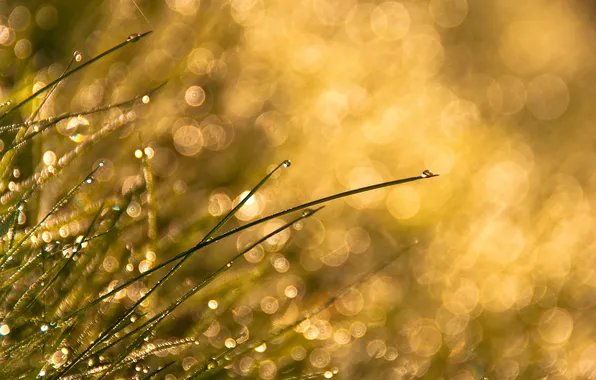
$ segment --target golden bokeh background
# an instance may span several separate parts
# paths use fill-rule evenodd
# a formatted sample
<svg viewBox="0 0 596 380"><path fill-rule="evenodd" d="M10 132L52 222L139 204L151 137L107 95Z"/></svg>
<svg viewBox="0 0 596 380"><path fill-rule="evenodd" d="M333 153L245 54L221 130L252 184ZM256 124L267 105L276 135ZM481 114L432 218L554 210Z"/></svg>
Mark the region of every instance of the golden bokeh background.
<svg viewBox="0 0 596 380"><path fill-rule="evenodd" d="M596 163L593 129L596 68L596 7L590 2L567 0L429 0L379 1L335 0L111 0L100 2L0 2L0 100L16 99L60 76L75 49L84 61L136 33L152 30L152 34L65 81L41 112L43 117L118 102L143 93L167 79L167 86L129 109L111 110L109 118L135 120L67 169L70 173L85 172L98 160L106 160L97 184L104 196L125 192L144 180L140 158L148 157L155 177L158 231L150 250L146 244L147 195L128 204L130 232L121 238L129 253L110 252L102 263L107 276L123 270L142 272L192 245L273 166L289 158L293 163L242 208L235 221L240 224L330 194L433 170L439 177L334 201L318 214L251 251L235 273L221 279L210 296L193 298L162 338L199 333L205 344L184 353L184 369L207 358L209 349L227 347L226 341L242 326L258 336L265 334L264 315L288 323L329 297L362 273L417 239L419 244L365 284L352 289L332 307L312 318L276 348L263 349L227 368L229 374L267 379L285 378L283 367L328 370L344 378L555 379L596 378L596 257L594 252L596 179L590 168ZM231 238L194 258L177 282L152 299L148 309L164 305L257 237L282 225L279 219ZM102 119L94 116L68 119L41 139L31 152L41 167L54 165L57 158L102 128ZM66 180L47 188L41 205L49 210ZM250 280L254 288L230 302L227 286L240 286ZM220 312L202 333L198 326L207 308ZM76 221L48 233L77 235ZM133 286L118 300L137 300L143 290ZM77 198L83 204L99 201L96 192ZM98 279L98 287L115 287Z"/></svg>

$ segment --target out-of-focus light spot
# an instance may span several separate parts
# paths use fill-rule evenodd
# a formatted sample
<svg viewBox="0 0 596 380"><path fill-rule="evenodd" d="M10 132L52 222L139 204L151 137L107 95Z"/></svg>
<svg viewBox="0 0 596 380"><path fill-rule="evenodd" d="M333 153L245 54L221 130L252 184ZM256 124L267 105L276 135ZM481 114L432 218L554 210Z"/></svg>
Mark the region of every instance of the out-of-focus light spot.
<svg viewBox="0 0 596 380"><path fill-rule="evenodd" d="M24 6L16 6L13 10L9 16L9 24L14 30L18 31L22 31L28 28L30 24L31 20L31 14L28 8Z"/></svg>
<svg viewBox="0 0 596 380"><path fill-rule="evenodd" d="M27 39L21 39L16 43L14 48L15 56L20 59L25 59L29 57L31 55L32 51L32 46L31 42Z"/></svg>
<svg viewBox="0 0 596 380"><path fill-rule="evenodd" d="M197 48L192 50L187 59L187 66L189 70L193 73L197 75L205 75L209 73L210 68L213 63L214 59L213 53L209 50L205 48Z"/></svg>
<svg viewBox="0 0 596 380"><path fill-rule="evenodd" d="M553 344L559 344L564 342L569 339L573 330L573 318L567 310L560 308L554 308L549 310L544 311L540 317L538 327L538 331L542 339L548 343Z"/></svg>
<svg viewBox="0 0 596 380"><path fill-rule="evenodd" d="M56 156L55 152L51 150L47 150L43 155L43 161L45 165L55 165L56 161Z"/></svg>
<svg viewBox="0 0 596 380"><path fill-rule="evenodd" d="M439 26L447 28L455 27L461 24L467 16L468 8L467 0L431 0L429 4L429 11L433 19Z"/></svg>
<svg viewBox="0 0 596 380"><path fill-rule="evenodd" d="M323 348L317 348L313 350L309 356L309 360L312 366L316 368L322 368L326 367L329 363L331 359L331 357L328 351Z"/></svg>
<svg viewBox="0 0 596 380"><path fill-rule="evenodd" d="M386 351L386 345L384 341L377 339L370 341L367 345L366 350L369 357L374 358L380 358L384 356Z"/></svg>
<svg viewBox="0 0 596 380"><path fill-rule="evenodd" d="M206 98L205 90L199 86L191 86L186 90L185 95L185 100L187 104L193 107L197 107L201 106L204 102Z"/></svg>
<svg viewBox="0 0 596 380"><path fill-rule="evenodd" d="M231 348L235 348L237 344L236 340L232 338L227 338L224 343L225 347L231 349Z"/></svg>
<svg viewBox="0 0 596 380"><path fill-rule="evenodd" d="M407 10L402 4L392 1L387 1L377 6L373 11L371 17L371 27L374 33L381 39L391 41L397 40L405 36L409 30L411 21L409 12Z"/></svg>
<svg viewBox="0 0 596 380"><path fill-rule="evenodd" d="M13 44L15 40L16 35L13 29L4 25L0 25L0 44L4 45L5 46L9 46Z"/></svg>
<svg viewBox="0 0 596 380"><path fill-rule="evenodd" d="M109 273L112 273L118 269L119 263L117 259L115 257L111 256L107 256L104 260L102 265L104 270Z"/></svg>
<svg viewBox="0 0 596 380"><path fill-rule="evenodd" d="M354 6L356 2L355 0L315 0L312 4L314 12L320 23L327 25L338 25L343 23L348 13Z"/></svg>
<svg viewBox="0 0 596 380"><path fill-rule="evenodd" d="M144 273L151 269L152 265L152 262L149 260L143 260L139 263L138 268L138 269L140 273Z"/></svg>
<svg viewBox="0 0 596 380"><path fill-rule="evenodd" d="M293 360L298 361L304 360L306 356L307 351L302 347L300 346L296 346L291 349L290 356L291 356Z"/></svg>
<svg viewBox="0 0 596 380"><path fill-rule="evenodd" d="M360 291L356 289L352 288L345 293L342 297L335 302L335 307L342 315L349 316L354 316L361 312L364 305L364 298Z"/></svg>
<svg viewBox="0 0 596 380"><path fill-rule="evenodd" d="M90 132L90 123L85 117L81 116L77 116L70 119L67 124L63 132L65 134L73 141L77 143L81 143L87 140L89 136Z"/></svg>
<svg viewBox="0 0 596 380"><path fill-rule="evenodd" d="M134 156L139 159L143 157L143 151L139 149L136 149L134 153Z"/></svg>
<svg viewBox="0 0 596 380"><path fill-rule="evenodd" d="M269 314L273 314L277 312L279 308L279 304L278 300L274 297L270 296L265 296L267 297L262 298L260 304L261 309L264 313Z"/></svg>
<svg viewBox="0 0 596 380"><path fill-rule="evenodd" d="M259 215L262 211L264 200L260 194L253 194L243 205L238 211L235 215L236 218L243 221L247 221L253 219ZM235 199L233 203L233 207L239 204L249 193L248 189Z"/></svg>
<svg viewBox="0 0 596 380"><path fill-rule="evenodd" d="M365 324L359 321L356 321L351 324L350 328L350 332L352 336L356 338L360 338L364 336L366 334L367 328Z"/></svg>
<svg viewBox="0 0 596 380"><path fill-rule="evenodd" d="M249 26L257 24L263 17L265 13L264 5L262 0L232 0L231 3L232 8L231 9L232 18L240 25Z"/></svg>
<svg viewBox="0 0 596 380"><path fill-rule="evenodd" d="M10 327L6 324L1 324L0 327L0 335L5 336L9 334L10 332Z"/></svg>
<svg viewBox="0 0 596 380"><path fill-rule="evenodd" d="M260 345L254 348L256 349L253 349L257 352L262 353L266 351L267 350L267 346L266 343L264 343Z"/></svg>
<svg viewBox="0 0 596 380"><path fill-rule="evenodd" d="M370 236L367 231L362 228L358 227L354 227L347 231L344 236L346 244L349 246L350 252L358 254L365 252L369 248L371 240L370 241Z"/></svg>
<svg viewBox="0 0 596 380"><path fill-rule="evenodd" d="M138 202L134 201L132 201L128 206L126 210L126 212L130 217L134 218L139 217L142 211L142 207L141 206Z"/></svg>
<svg viewBox="0 0 596 380"><path fill-rule="evenodd" d="M178 152L185 156L193 156L199 153L203 147L203 137L200 130L196 127L192 125L184 125L176 130L173 135L174 144Z"/></svg>
<svg viewBox="0 0 596 380"><path fill-rule="evenodd" d="M327 124L334 125L341 122L347 114L348 108L348 102L346 97L344 94L337 91L330 90L321 94L317 100L315 107L315 111L318 119Z"/></svg>
<svg viewBox="0 0 596 380"><path fill-rule="evenodd" d="M298 294L298 290L295 286L291 285L288 285L284 290L284 295L289 298L295 298Z"/></svg>
<svg viewBox="0 0 596 380"><path fill-rule="evenodd" d="M408 337L409 342L411 349L419 355L425 357L429 357L438 352L442 345L442 336L438 329L432 325L423 325L414 329Z"/></svg>
<svg viewBox="0 0 596 380"><path fill-rule="evenodd" d="M566 83L560 78L556 76L547 74L536 77L529 83L527 91L527 106L531 113L539 120L551 120L559 118L567 109L569 104L569 92Z"/></svg>
<svg viewBox="0 0 596 380"><path fill-rule="evenodd" d="M352 337L350 331L344 328L340 328L334 332L333 338L335 342L336 343L340 345L344 345L348 344L351 340Z"/></svg>
<svg viewBox="0 0 596 380"><path fill-rule="evenodd" d="M170 8L174 11L186 16L192 16L196 14L200 7L201 0L166 0L166 2Z"/></svg>
<svg viewBox="0 0 596 380"><path fill-rule="evenodd" d="M262 379L267 380L269 380L275 378L277 374L277 367L276 365L273 361L269 360L265 360L259 363L259 375Z"/></svg>
<svg viewBox="0 0 596 380"><path fill-rule="evenodd" d="M49 30L53 28L57 25L58 19L58 11L54 6L50 5L45 5L40 8L37 12L35 18L37 24L40 28L45 30Z"/></svg>
<svg viewBox="0 0 596 380"><path fill-rule="evenodd" d="M182 367L184 371L188 371L199 362L197 360L193 357L185 357L182 361Z"/></svg>
<svg viewBox="0 0 596 380"><path fill-rule="evenodd" d="M208 303L208 307L213 310L217 309L219 304L218 305L218 301L214 300L209 300Z"/></svg>
<svg viewBox="0 0 596 380"><path fill-rule="evenodd" d="M414 217L418 212L420 210L421 202L420 196L415 188L408 186L401 186L392 189L387 198L387 207L391 214L397 219L408 219Z"/></svg>
<svg viewBox="0 0 596 380"><path fill-rule="evenodd" d="M497 112L507 115L511 115L520 111L524 106L526 102L526 88L522 80L514 76L508 75L503 75L491 84L487 90L487 96L490 106Z"/></svg>
<svg viewBox="0 0 596 380"><path fill-rule="evenodd" d="M271 146L278 146L284 143L288 137L289 133L288 123L285 119L282 114L276 111L269 111L260 115L255 122L255 126L262 129L265 133Z"/></svg>

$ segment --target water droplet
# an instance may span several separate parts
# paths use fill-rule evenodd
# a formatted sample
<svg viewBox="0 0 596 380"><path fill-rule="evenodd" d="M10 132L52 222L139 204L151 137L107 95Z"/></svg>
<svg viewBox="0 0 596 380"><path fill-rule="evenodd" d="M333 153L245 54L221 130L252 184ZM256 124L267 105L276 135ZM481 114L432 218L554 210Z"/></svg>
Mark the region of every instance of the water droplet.
<svg viewBox="0 0 596 380"><path fill-rule="evenodd" d="M47 324L42 324L40 328L41 331L44 332L48 331L49 327L49 325Z"/></svg>
<svg viewBox="0 0 596 380"><path fill-rule="evenodd" d="M9 334L10 332L10 328L7 324L4 324L0 325L0 335L5 336Z"/></svg>
<svg viewBox="0 0 596 380"><path fill-rule="evenodd" d="M93 178L92 177L88 177L90 178L87 178L85 182L88 184L91 184L93 182Z"/></svg>
<svg viewBox="0 0 596 380"><path fill-rule="evenodd" d="M423 171L421 176L424 178L426 178L435 176L435 174L430 170L427 169Z"/></svg>
<svg viewBox="0 0 596 380"><path fill-rule="evenodd" d="M104 161L100 161L98 164L99 167L103 167L105 165Z"/></svg>
<svg viewBox="0 0 596 380"><path fill-rule="evenodd" d="M139 38L140 37L138 33L133 33L129 35L127 39L127 42L136 42Z"/></svg>
<svg viewBox="0 0 596 380"><path fill-rule="evenodd" d="M67 124L65 132L72 141L79 143L86 141L90 133L90 122L84 117L78 114L78 116L71 118Z"/></svg>
<svg viewBox="0 0 596 380"><path fill-rule="evenodd" d="M142 102L145 104L148 104L150 101L151 100L149 96L148 95L144 95L142 98Z"/></svg>
<svg viewBox="0 0 596 380"><path fill-rule="evenodd" d="M311 215L313 212L314 214L314 210L310 209L306 209L302 212L302 216L305 217L307 217Z"/></svg>
<svg viewBox="0 0 596 380"><path fill-rule="evenodd" d="M231 267L233 263L232 262L228 262L227 265L228 269L229 268Z"/></svg>
<svg viewBox="0 0 596 380"><path fill-rule="evenodd" d="M46 371L42 369L39 373L38 376L40 377L44 377L46 375Z"/></svg>
<svg viewBox="0 0 596 380"><path fill-rule="evenodd" d="M209 362L207 366L207 369L210 370L214 369L218 367L218 361L214 358L212 358Z"/></svg>
<svg viewBox="0 0 596 380"><path fill-rule="evenodd" d="M283 161L282 165L286 168L290 167L291 166L291 162L290 160L287 160Z"/></svg>
<svg viewBox="0 0 596 380"><path fill-rule="evenodd" d="M81 62L83 57L82 58L82 54L78 51L74 51L73 54L74 58L76 62Z"/></svg>

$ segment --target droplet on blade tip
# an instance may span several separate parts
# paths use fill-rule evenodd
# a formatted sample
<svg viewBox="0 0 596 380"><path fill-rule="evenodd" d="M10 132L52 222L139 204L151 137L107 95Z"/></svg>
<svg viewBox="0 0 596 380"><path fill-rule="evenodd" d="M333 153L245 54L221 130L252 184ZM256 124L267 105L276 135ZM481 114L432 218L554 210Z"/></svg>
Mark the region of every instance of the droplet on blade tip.
<svg viewBox="0 0 596 380"><path fill-rule="evenodd" d="M133 33L129 35L127 39L127 42L134 42L138 40L140 36L139 35L138 33Z"/></svg>
<svg viewBox="0 0 596 380"><path fill-rule="evenodd" d="M285 168L287 168L291 166L291 161L289 160L284 160L282 164Z"/></svg>
<svg viewBox="0 0 596 380"><path fill-rule="evenodd" d="M82 54L78 51L75 50L73 53L74 58L76 62L81 62L82 60Z"/></svg>
<svg viewBox="0 0 596 380"><path fill-rule="evenodd" d="M424 178L427 178L435 176L435 175L431 170L427 169L423 171L421 176Z"/></svg>

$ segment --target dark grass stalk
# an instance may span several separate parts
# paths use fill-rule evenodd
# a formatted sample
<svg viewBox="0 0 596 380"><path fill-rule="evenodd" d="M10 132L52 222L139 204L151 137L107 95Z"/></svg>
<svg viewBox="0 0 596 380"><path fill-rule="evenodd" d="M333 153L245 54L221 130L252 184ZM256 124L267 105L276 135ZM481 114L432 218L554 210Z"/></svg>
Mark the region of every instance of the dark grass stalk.
<svg viewBox="0 0 596 380"><path fill-rule="evenodd" d="M334 200L361 193L378 189L416 181L438 176L438 174L428 175L424 175L396 180L356 189L340 193L296 206L254 221L242 226L236 228L216 237L212 238L207 241L199 243L193 247L161 263L142 274L117 287L110 292L94 300L63 318L65 320L75 315L84 311L121 290L161 269L175 261L182 259L195 252L207 246L215 243L225 238L255 226L290 213L301 210Z"/></svg>
<svg viewBox="0 0 596 380"><path fill-rule="evenodd" d="M186 293L171 304L151 320L143 325L150 325L143 334L141 334L131 346L122 352L113 365L117 364L133 349L140 345L149 332L153 329L180 305L209 284L222 274L231 268L233 264L245 254L260 244L284 230L290 227L296 223L313 215L324 207L312 210L285 224L259 239L242 250L226 263ZM109 368L104 375L100 379L111 372Z"/></svg>
<svg viewBox="0 0 596 380"><path fill-rule="evenodd" d="M123 42L107 50L92 58L73 69L68 71L63 75L38 90L28 97L0 115L0 122L11 113L19 109L34 99L40 94L46 91L63 80L77 72L82 70L93 63L118 50L131 43L136 42L152 33L152 30L141 34L132 34Z"/></svg>
<svg viewBox="0 0 596 380"><path fill-rule="evenodd" d="M94 347L106 339L110 332L118 326L123 319L127 319L139 305L160 287L188 260L192 257L191 252L183 258L172 268L144 295L118 320L104 331L102 335L95 340L79 355L68 365L64 366L62 370L54 377L57 378L65 374L75 365L80 361L82 357ZM227 213L217 225L203 238L199 244L209 241L214 234L228 221L232 218L235 214L270 178L274 173L282 167L288 167L291 163L286 160L280 164L260 181L231 211Z"/></svg>
<svg viewBox="0 0 596 380"><path fill-rule="evenodd" d="M3 269L6 264L24 243L52 216L71 199L74 194L85 184L92 180L93 175L104 165L101 161L100 164L94 169L80 182L58 201L40 222L36 225L12 248L0 259L0 270Z"/></svg>
<svg viewBox="0 0 596 380"><path fill-rule="evenodd" d="M62 266L48 282L44 285L42 287L35 297L28 302L20 311L20 312L12 318L16 318L30 307L37 299L43 295L58 278L62 274L64 273L67 268L69 264L73 262L76 255L79 254L82 249L84 244L88 244L87 240L97 221L103 209L103 205L102 205L87 229L80 242L76 243L74 248L72 250L73 254L65 259ZM43 273L49 273L53 272L54 267L47 272ZM60 262L56 262L56 267L60 265ZM17 306L15 303L15 310Z"/></svg>

